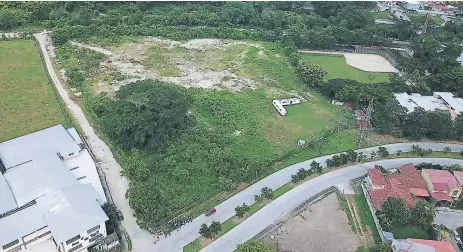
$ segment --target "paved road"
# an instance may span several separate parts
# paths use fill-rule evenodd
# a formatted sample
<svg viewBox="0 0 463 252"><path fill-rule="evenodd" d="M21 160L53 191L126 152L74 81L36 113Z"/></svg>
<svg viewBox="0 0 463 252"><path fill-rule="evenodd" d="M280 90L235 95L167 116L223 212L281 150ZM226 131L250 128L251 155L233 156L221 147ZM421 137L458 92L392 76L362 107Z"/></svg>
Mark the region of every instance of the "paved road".
<svg viewBox="0 0 463 252"><path fill-rule="evenodd" d="M438 213L437 213L435 218L434 223L440 225L442 224L449 228L453 230L455 230L459 227L463 226L463 211L459 210L454 210L442 208L438 208Z"/></svg>
<svg viewBox="0 0 463 252"><path fill-rule="evenodd" d="M147 232L139 228L131 210L125 197L125 193L128 187L128 182L125 178L120 176L121 167L115 160L111 151L107 145L98 137L79 106L71 100L55 72L52 65L51 60L46 50L47 40L47 35L43 33L39 33L34 35L40 43L40 48L44 55L47 69L57 90L67 106L81 127L90 146L97 158L101 161L101 165L106 176L113 199L116 205L123 213L125 218L122 224L132 239L133 251L140 252L165 251L173 252L182 251L184 246L193 241L200 236L198 231L201 224L216 221L224 222L235 215L234 208L244 202L249 205L254 204L254 195L260 193L261 188L266 186L273 189L277 189L291 180L291 175L295 174L301 168L310 169L310 163L314 160L326 167L325 160L334 155L320 157L293 165L279 171L263 179L220 204L216 207L217 213L210 217L200 216L196 218L192 222L181 228L179 232L175 231L167 238L163 238L155 244L152 236ZM398 150L405 152L410 151L413 144L418 144L423 148L428 149L441 150L448 145L454 153L463 150L463 145L426 143L400 143L398 144L385 145L390 153L394 153ZM360 170L350 169L346 174L339 177L335 174L328 173L326 176L333 176L337 184L342 184L347 181L341 177L351 178L349 177L359 175ZM372 151L376 151L378 147L373 147L356 151L369 155ZM292 194L301 190L297 188L292 190ZM328 185L321 184L321 187L325 188L329 187ZM362 172L365 173L365 167Z"/></svg>
<svg viewBox="0 0 463 252"><path fill-rule="evenodd" d="M289 212L307 199L313 196L327 188L343 182L351 180L365 174L367 170L376 164L381 165L386 168L393 168L411 162L415 164L426 162L444 165L457 164L463 165L463 160L449 159L421 158L405 158L399 159L385 160L350 166L346 168L327 173L321 176L315 178L299 186L288 192L266 206L220 238L201 251L204 252L213 252L217 251L228 252L234 251L238 245L254 237L271 224L276 223Z"/></svg>

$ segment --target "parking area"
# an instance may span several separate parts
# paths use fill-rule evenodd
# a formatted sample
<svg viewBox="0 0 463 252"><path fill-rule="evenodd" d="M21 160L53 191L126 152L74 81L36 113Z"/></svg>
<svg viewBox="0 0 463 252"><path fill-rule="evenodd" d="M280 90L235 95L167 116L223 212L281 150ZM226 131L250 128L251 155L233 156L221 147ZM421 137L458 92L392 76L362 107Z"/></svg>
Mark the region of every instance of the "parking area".
<svg viewBox="0 0 463 252"><path fill-rule="evenodd" d="M266 236L266 240L273 243L277 240L282 251L314 252L312 251L323 252L349 252L356 251L360 244L357 234L352 231L348 223L346 213L340 209L336 194L333 193L318 202L310 206L298 215L289 220L277 230Z"/></svg>

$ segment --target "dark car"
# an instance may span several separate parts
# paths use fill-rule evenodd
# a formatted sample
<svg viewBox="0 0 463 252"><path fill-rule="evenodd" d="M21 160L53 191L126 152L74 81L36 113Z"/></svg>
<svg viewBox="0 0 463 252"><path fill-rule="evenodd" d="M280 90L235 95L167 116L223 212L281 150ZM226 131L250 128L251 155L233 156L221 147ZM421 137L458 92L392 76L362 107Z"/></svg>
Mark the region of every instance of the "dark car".
<svg viewBox="0 0 463 252"><path fill-rule="evenodd" d="M122 212L120 210L116 210L116 213L119 220L120 221L124 220L124 218Z"/></svg>
<svg viewBox="0 0 463 252"><path fill-rule="evenodd" d="M204 215L205 213L205 216L209 216L215 213L216 211L216 209L214 208L212 208L210 209L206 211L205 211Z"/></svg>

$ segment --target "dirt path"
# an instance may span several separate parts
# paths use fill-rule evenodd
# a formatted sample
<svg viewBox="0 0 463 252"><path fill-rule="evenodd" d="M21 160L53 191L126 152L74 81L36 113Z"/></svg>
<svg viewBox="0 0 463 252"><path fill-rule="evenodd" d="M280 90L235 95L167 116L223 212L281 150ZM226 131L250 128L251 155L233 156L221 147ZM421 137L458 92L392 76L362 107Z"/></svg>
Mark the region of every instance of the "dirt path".
<svg viewBox="0 0 463 252"><path fill-rule="evenodd" d="M359 235L359 239L364 247L367 247L367 240L365 231L362 226L361 220L360 219L356 208L355 203L351 197L349 196L345 196L352 216L354 221L354 224Z"/></svg>
<svg viewBox="0 0 463 252"><path fill-rule="evenodd" d="M139 228L126 199L125 194L128 188L128 181L120 175L121 169L108 146L98 137L79 106L71 100L67 92L55 72L49 55L46 48L50 40L47 33L38 33L33 35L39 40L40 48L43 53L48 73L49 73L54 85L70 111L81 127L89 145L96 157L100 162L100 166L105 174L112 197L115 204L122 212L124 216L123 226L130 236L132 240L134 251L143 251L137 249L137 244L149 244L153 242L153 239L149 233Z"/></svg>

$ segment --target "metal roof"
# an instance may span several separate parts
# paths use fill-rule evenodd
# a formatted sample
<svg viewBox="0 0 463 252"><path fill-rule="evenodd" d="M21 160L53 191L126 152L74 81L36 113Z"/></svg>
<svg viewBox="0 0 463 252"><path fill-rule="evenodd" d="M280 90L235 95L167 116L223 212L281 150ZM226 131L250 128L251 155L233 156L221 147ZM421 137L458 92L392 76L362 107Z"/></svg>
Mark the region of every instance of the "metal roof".
<svg viewBox="0 0 463 252"><path fill-rule="evenodd" d="M47 225L40 210L37 205L33 205L13 214L0 219L0 247L33 232L39 230Z"/></svg>
<svg viewBox="0 0 463 252"><path fill-rule="evenodd" d="M19 207L18 206L12 193L9 186L4 177L0 172L0 214L4 213L17 207Z"/></svg>
<svg viewBox="0 0 463 252"><path fill-rule="evenodd" d="M434 92L435 95L437 95L453 108L454 110L459 112L463 112L463 104L459 102L459 100L455 98L453 94L449 92Z"/></svg>
<svg viewBox="0 0 463 252"><path fill-rule="evenodd" d="M0 158L7 169L11 167L31 160L31 152L38 150L46 150L54 154L59 153L63 156L66 156L70 153L77 153L80 149L77 143L61 124L55 126L38 131L13 139L0 143Z"/></svg>
<svg viewBox="0 0 463 252"><path fill-rule="evenodd" d="M46 222L56 242L59 243L63 242L92 228L105 222L108 218L97 201L97 195L93 188L90 184L78 184L53 193L50 193L36 200L38 206L41 210L44 216Z"/></svg>

